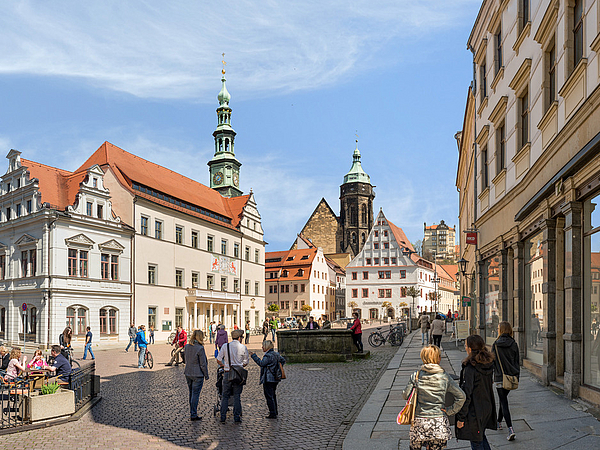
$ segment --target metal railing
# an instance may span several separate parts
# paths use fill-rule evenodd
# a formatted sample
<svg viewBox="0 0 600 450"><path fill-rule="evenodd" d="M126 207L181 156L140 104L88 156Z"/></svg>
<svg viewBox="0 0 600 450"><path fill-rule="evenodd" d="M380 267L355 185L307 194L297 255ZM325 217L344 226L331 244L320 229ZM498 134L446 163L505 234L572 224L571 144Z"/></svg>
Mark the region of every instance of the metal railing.
<svg viewBox="0 0 600 450"><path fill-rule="evenodd" d="M30 422L26 415L26 405L25 396L29 393L30 383L26 380L19 380L19 381L7 383L3 382L0 385L0 429L12 428L25 425Z"/></svg>
<svg viewBox="0 0 600 450"><path fill-rule="evenodd" d="M95 362L91 362L83 367L72 372L69 379L69 389L73 390L75 394L75 410L77 411L95 396L95 391L94 387L95 379Z"/></svg>

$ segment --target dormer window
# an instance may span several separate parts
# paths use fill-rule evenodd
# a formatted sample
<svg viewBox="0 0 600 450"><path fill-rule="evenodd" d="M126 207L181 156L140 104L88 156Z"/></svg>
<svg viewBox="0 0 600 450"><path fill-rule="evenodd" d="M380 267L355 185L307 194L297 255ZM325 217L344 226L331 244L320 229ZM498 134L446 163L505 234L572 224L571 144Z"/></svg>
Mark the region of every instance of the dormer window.
<svg viewBox="0 0 600 450"><path fill-rule="evenodd" d="M92 216L92 209L93 205L92 202L87 202L86 209L86 215L88 216Z"/></svg>
<svg viewBox="0 0 600 450"><path fill-rule="evenodd" d="M94 177L93 180L93 187L95 188L99 187L97 186L98 182L98 179Z"/></svg>
<svg viewBox="0 0 600 450"><path fill-rule="evenodd" d="M16 187L17 189L21 187L21 179L19 179L21 178L17 179Z"/></svg>
<svg viewBox="0 0 600 450"><path fill-rule="evenodd" d="M32 212L32 200L27 200L26 206L26 210L28 214L31 214Z"/></svg>
<svg viewBox="0 0 600 450"><path fill-rule="evenodd" d="M103 217L103 205L99 204L97 206L97 217L102 219Z"/></svg>
<svg viewBox="0 0 600 450"><path fill-rule="evenodd" d="M11 188L11 184L9 183L7 183L7 192L10 192Z"/></svg>

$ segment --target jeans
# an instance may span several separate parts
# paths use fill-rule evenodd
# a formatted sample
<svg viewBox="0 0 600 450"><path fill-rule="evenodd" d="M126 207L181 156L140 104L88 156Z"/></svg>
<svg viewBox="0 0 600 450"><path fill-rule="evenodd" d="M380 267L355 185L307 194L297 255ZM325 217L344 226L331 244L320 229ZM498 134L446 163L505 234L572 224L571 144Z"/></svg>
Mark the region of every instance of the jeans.
<svg viewBox="0 0 600 450"><path fill-rule="evenodd" d="M194 377L186 376L186 378L189 390L190 417L194 418L198 416L197 412L197 408L201 391L203 386L204 377Z"/></svg>
<svg viewBox="0 0 600 450"><path fill-rule="evenodd" d="M352 336L354 343L357 348L358 352L362 353L363 351L362 337L362 333L357 333L359 334L353 334Z"/></svg>
<svg viewBox="0 0 600 450"><path fill-rule="evenodd" d="M95 357L92 351L92 345L91 343L87 343L84 348L84 352L83 359L85 360L87 356L87 352L89 351L92 359L95 359Z"/></svg>
<svg viewBox="0 0 600 450"><path fill-rule="evenodd" d="M423 345L429 342L428 332L426 331L424 332L422 332L422 345Z"/></svg>
<svg viewBox="0 0 600 450"><path fill-rule="evenodd" d="M480 442L474 441L470 441L472 450L492 450L486 437L484 433L483 438L484 439Z"/></svg>
<svg viewBox="0 0 600 450"><path fill-rule="evenodd" d="M503 417L506 421L507 427L512 427L511 415L509 410L508 401L507 397L510 391L502 388L497 388L497 390L499 401L499 406L497 419L498 423L502 423Z"/></svg>
<svg viewBox="0 0 600 450"><path fill-rule="evenodd" d="M221 411L221 421L225 422L229 403L229 398L233 395L234 400L233 407L233 411L234 421L241 421L241 417L242 411L241 401L240 397L244 386L237 384L232 384L227 380L228 372L224 372L223 383L223 392L220 411Z"/></svg>
<svg viewBox="0 0 600 450"><path fill-rule="evenodd" d="M151 333L149 337L149 344L153 344L155 343L154 338L154 333Z"/></svg>
<svg viewBox="0 0 600 450"><path fill-rule="evenodd" d="M269 416L278 416L277 400L276 395L276 390L278 383L274 382L263 382L263 388L264 394L267 404L269 411Z"/></svg>
<svg viewBox="0 0 600 450"><path fill-rule="evenodd" d="M138 349L137 342L135 341L135 337L130 337L130 341L128 345L125 350L128 351L132 343L134 343L134 350L137 351Z"/></svg>
<svg viewBox="0 0 600 450"><path fill-rule="evenodd" d="M139 355L138 368L143 368L145 354L146 352L146 347L140 347L139 350Z"/></svg>
<svg viewBox="0 0 600 450"><path fill-rule="evenodd" d="M213 343L214 339L214 335L215 336L213 332L209 332L209 343Z"/></svg>
<svg viewBox="0 0 600 450"><path fill-rule="evenodd" d="M271 329L272 341L274 344L275 342L275 335L276 331L275 329Z"/></svg>
<svg viewBox="0 0 600 450"><path fill-rule="evenodd" d="M245 344L248 344L249 342L250 334L248 331L245 335Z"/></svg>

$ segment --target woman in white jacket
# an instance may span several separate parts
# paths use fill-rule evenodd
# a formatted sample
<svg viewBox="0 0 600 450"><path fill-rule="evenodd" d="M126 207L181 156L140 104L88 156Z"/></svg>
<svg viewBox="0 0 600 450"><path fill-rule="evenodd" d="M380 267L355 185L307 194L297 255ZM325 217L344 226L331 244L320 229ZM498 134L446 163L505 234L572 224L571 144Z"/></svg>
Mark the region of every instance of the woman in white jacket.
<svg viewBox="0 0 600 450"><path fill-rule="evenodd" d="M438 314L432 322L431 327L431 332L433 344L440 348L441 348L441 341L444 331L444 323L442 320L440 315Z"/></svg>

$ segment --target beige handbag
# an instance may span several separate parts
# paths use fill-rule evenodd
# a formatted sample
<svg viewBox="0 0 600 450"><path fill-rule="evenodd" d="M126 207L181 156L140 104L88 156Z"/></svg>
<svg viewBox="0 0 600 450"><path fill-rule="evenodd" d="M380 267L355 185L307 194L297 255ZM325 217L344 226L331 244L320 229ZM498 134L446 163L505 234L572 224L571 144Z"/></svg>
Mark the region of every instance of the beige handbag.
<svg viewBox="0 0 600 450"><path fill-rule="evenodd" d="M412 389L406 404L402 411L398 414L397 419L397 423L403 425L412 424L414 420L415 412L417 401L417 386L415 385ZM418 383L419 370L417 371L416 382Z"/></svg>
<svg viewBox="0 0 600 450"><path fill-rule="evenodd" d="M504 372L502 364L497 350L497 346L495 346L495 349L496 353L501 369L503 377L502 384L503 384L503 388L507 390L513 390L517 389L519 384L519 380L517 376L507 375Z"/></svg>

